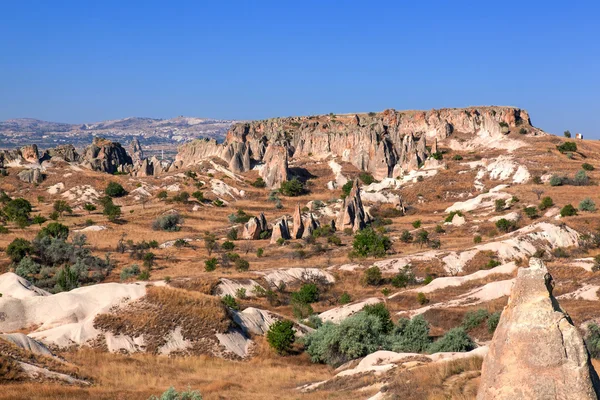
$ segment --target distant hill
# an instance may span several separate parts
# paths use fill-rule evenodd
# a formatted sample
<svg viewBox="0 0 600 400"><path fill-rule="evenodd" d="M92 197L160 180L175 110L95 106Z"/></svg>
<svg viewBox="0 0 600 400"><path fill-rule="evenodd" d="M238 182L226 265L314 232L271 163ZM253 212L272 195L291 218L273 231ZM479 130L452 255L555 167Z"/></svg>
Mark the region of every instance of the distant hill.
<svg viewBox="0 0 600 400"><path fill-rule="evenodd" d="M2 148L18 147L27 144L35 143L42 147L53 147L59 144L69 143L79 147L89 144L95 135L126 143L134 137L142 137L145 145L174 145L201 137L215 138L218 142L223 140L228 129L236 121L189 117L180 116L172 119L159 119L134 117L83 124L73 124L45 121L30 118L12 119L0 122L0 143Z"/></svg>

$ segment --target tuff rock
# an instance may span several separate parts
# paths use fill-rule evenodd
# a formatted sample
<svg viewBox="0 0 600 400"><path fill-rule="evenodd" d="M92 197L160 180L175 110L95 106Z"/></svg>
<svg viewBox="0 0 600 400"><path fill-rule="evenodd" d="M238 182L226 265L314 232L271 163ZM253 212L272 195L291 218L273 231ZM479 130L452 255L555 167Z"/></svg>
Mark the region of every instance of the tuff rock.
<svg viewBox="0 0 600 400"><path fill-rule="evenodd" d="M284 216L282 219L274 224L273 227L270 243L272 244L276 243L281 237L285 240L292 239L289 231L289 227L287 222L287 218Z"/></svg>
<svg viewBox="0 0 600 400"><path fill-rule="evenodd" d="M42 173L39 168L33 168L31 169L27 169L20 172L17 175L20 180L27 183L40 183L43 181L44 177Z"/></svg>
<svg viewBox="0 0 600 400"><path fill-rule="evenodd" d="M581 336L569 317L562 309L552 294L554 283L543 262L532 257L529 268L520 268L507 305L502 314L483 364L479 390L477 400L494 400L556 399L589 400L598 398L599 383L598 378L590 362L590 358Z"/></svg>
<svg viewBox="0 0 600 400"><path fill-rule="evenodd" d="M295 209L293 216L293 226L291 234L292 239L298 239L302 238L305 230L305 227L303 221L299 203L298 203Z"/></svg>
<svg viewBox="0 0 600 400"><path fill-rule="evenodd" d="M112 174L116 172L128 172L131 168L132 164L132 160L124 148L119 143L110 141L102 138L94 138L92 144L86 148L82 157L82 166L94 170Z"/></svg>
<svg viewBox="0 0 600 400"><path fill-rule="evenodd" d="M369 217L364 210L360 194L360 183L358 179L355 179L351 192L344 200L342 208L340 211L336 225L337 229L341 230L350 229L354 232L364 229L369 221Z"/></svg>

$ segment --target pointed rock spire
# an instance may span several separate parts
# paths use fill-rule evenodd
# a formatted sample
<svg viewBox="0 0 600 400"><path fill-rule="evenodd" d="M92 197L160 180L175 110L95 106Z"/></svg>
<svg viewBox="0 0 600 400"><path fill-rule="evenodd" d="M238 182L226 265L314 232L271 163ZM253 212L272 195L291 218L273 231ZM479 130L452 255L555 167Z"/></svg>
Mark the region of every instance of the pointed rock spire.
<svg viewBox="0 0 600 400"><path fill-rule="evenodd" d="M291 236L294 239L298 239L302 238L305 229L300 208L300 204L298 202L293 216L293 226Z"/></svg>

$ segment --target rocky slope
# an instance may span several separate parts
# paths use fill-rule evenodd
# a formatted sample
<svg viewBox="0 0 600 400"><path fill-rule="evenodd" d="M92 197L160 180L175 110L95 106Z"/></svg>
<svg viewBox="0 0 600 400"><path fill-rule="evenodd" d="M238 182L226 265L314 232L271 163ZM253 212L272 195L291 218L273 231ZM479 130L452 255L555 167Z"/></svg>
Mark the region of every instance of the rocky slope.
<svg viewBox="0 0 600 400"><path fill-rule="evenodd" d="M517 131L523 134L536 135L543 133L532 126L527 111L512 107L474 107L462 109L445 109L426 111L398 111L390 109L379 113L277 118L233 125L227 134L226 141L222 145L210 140L193 141L180 147L175 164L179 167L194 164L207 157L219 157L230 163L230 168L237 172L247 171L256 163L264 163L268 168L270 161L265 159L276 146L285 148L291 160L303 156L325 157L330 155L338 157L360 169L372 173L377 179L399 176L403 172L415 169L422 165L433 150L437 150L437 141L456 136L459 140L454 146L466 146L461 140L465 136L477 139L480 146L501 147L504 135ZM270 178L271 167L261 176Z"/></svg>

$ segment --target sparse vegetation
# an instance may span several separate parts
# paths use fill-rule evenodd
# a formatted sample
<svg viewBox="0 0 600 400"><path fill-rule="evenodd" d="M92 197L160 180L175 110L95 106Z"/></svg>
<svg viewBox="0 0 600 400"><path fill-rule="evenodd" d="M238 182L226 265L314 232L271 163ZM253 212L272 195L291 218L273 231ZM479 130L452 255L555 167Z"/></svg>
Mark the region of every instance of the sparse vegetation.
<svg viewBox="0 0 600 400"><path fill-rule="evenodd" d="M269 344L278 354L283 355L289 354L295 341L295 331L293 328L293 322L286 320L280 320L272 324L269 329L266 336Z"/></svg>
<svg viewBox="0 0 600 400"><path fill-rule="evenodd" d="M560 213L561 217L565 217L577 215L577 211L575 207L570 204L567 204L561 209Z"/></svg>
<svg viewBox="0 0 600 400"><path fill-rule="evenodd" d="M181 230L181 225L183 222L183 218L178 214L166 214L158 218L153 222L152 227L155 230L160 230L173 232Z"/></svg>
<svg viewBox="0 0 600 400"><path fill-rule="evenodd" d="M113 181L111 182L109 182L109 183L105 189L105 194L110 197L113 198L123 197L123 196L127 195L127 193L121 184Z"/></svg>
<svg viewBox="0 0 600 400"><path fill-rule="evenodd" d="M357 233L353 241L353 250L352 255L359 257L383 257L391 247L391 240L386 236L376 231L373 228L369 227Z"/></svg>
<svg viewBox="0 0 600 400"><path fill-rule="evenodd" d="M305 193L306 190L303 183L295 177L287 181L281 182L280 193L284 195L284 196L293 197L299 196Z"/></svg>

